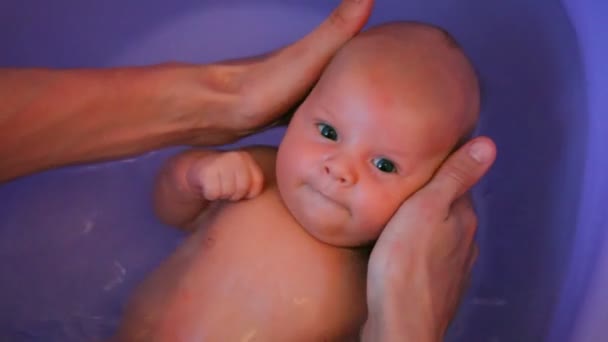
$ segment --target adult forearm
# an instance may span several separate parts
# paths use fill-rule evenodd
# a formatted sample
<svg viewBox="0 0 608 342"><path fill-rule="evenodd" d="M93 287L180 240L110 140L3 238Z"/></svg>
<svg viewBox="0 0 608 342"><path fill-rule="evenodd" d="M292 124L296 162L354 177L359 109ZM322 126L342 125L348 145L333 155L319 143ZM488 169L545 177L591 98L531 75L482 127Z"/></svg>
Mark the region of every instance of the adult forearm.
<svg viewBox="0 0 608 342"><path fill-rule="evenodd" d="M371 313L363 327L361 337L361 342L440 342L441 340L437 331L433 331L432 326L419 317L408 317L412 312L404 307L399 308L396 306L388 307L377 313Z"/></svg>
<svg viewBox="0 0 608 342"><path fill-rule="evenodd" d="M363 327L361 341L366 342L441 342L446 326L432 311L433 306L431 302L434 298L430 289L426 284L428 279L424 268L416 267L414 263L407 265L400 263L394 267L388 266L380 273L375 274L379 270L372 270L370 274L373 278L368 280L368 290L381 287L382 291L368 291L368 318ZM404 272L411 275L410 277L398 277ZM378 286L381 282L382 286Z"/></svg>
<svg viewBox="0 0 608 342"><path fill-rule="evenodd" d="M374 319L370 319L365 324L362 331L361 338L361 342L440 342L441 338L433 337L436 335L432 332L427 330L426 327L407 324L404 319L398 319L382 321L383 320L377 321Z"/></svg>
<svg viewBox="0 0 608 342"><path fill-rule="evenodd" d="M56 166L124 157L171 145L186 144L196 138L197 143L210 145L226 143L237 138L226 128L230 125L222 115L236 98L228 89L217 82L218 71L199 66L164 65L160 66L131 68L54 70L42 69L0 69L0 182L22 175Z"/></svg>

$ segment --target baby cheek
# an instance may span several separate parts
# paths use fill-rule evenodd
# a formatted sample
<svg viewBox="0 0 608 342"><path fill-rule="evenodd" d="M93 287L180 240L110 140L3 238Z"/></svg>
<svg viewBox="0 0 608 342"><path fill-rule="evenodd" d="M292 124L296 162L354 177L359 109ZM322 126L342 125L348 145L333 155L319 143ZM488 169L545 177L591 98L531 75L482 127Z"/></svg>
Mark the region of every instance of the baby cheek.
<svg viewBox="0 0 608 342"><path fill-rule="evenodd" d="M368 196L362 196L357 202L357 207L354 211L354 215L360 216L359 217L360 224L358 226L360 231L359 233L371 239L376 239L379 235L386 224L390 219L396 208L400 203L394 199L394 195L388 194L384 192L375 191L366 195Z"/></svg>
<svg viewBox="0 0 608 342"><path fill-rule="evenodd" d="M408 181L403 181L405 180L401 179L388 186L383 188L383 193L380 195L384 200L386 211L387 216L386 221L388 221L405 200L407 198L415 191L412 184Z"/></svg>

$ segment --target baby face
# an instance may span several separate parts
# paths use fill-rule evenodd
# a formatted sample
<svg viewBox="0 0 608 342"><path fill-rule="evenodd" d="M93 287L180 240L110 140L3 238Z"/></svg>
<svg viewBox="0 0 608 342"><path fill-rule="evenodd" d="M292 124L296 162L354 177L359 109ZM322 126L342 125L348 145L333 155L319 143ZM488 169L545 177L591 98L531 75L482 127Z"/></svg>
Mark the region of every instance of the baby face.
<svg viewBox="0 0 608 342"><path fill-rule="evenodd" d="M321 241L338 246L357 246L366 244L376 239L387 222L402 202L426 182L449 152L457 139L438 114L432 112L435 108L417 104L393 88L399 82L391 82L380 73L372 72L344 77L336 75L323 78L294 116L279 148L277 160L277 183L284 202L293 215L307 231Z"/></svg>

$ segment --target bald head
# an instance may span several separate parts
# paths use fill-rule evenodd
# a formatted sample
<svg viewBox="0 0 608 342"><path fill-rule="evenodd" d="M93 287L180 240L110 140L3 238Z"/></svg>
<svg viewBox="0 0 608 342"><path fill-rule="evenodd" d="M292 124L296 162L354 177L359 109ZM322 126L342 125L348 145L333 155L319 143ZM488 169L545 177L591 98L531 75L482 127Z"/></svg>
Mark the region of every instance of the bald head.
<svg viewBox="0 0 608 342"><path fill-rule="evenodd" d="M284 202L301 225L319 240L336 245L359 245L376 239L387 222L403 201L429 181L446 158L473 127L477 118L478 106L477 85L473 69L454 40L442 30L426 25L411 23L393 23L376 27L360 34L344 46L332 60L319 81L294 115L282 141L277 156L277 184Z"/></svg>
<svg viewBox="0 0 608 342"><path fill-rule="evenodd" d="M350 74L362 74L377 85L379 91L401 97L413 111L423 115L439 116L442 125L437 126L442 133L453 131L458 141L472 132L479 114L479 87L474 69L457 42L445 31L434 26L412 22L395 22L374 27L358 35L342 48L328 67L324 78L346 77Z"/></svg>

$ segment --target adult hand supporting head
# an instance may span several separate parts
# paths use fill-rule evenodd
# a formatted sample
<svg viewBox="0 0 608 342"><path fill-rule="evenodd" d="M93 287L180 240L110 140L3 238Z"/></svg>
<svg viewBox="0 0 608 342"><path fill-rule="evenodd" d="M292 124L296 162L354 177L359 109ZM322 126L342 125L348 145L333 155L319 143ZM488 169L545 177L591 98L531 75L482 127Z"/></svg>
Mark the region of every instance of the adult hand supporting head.
<svg viewBox="0 0 608 342"><path fill-rule="evenodd" d="M237 131L239 138L275 123L305 96L320 76L322 71L339 49L362 29L370 15L374 0L343 0L340 4L318 27L301 39L279 50L257 57L226 62L214 65L212 80L214 87L224 93L236 95L236 101L227 101L231 107L224 112L232 118L225 123L227 131Z"/></svg>
<svg viewBox="0 0 608 342"><path fill-rule="evenodd" d="M489 169L496 157L496 148L493 142L485 137L479 137L469 142L449 157L429 183L405 201L387 225L374 247L369 262L367 295L369 316L363 331L363 339L367 341L383 342L392 341L414 341L419 342L440 341L456 311L463 290L468 281L471 269L477 255L477 249L474 240L477 224L477 219L467 192Z"/></svg>
<svg viewBox="0 0 608 342"><path fill-rule="evenodd" d="M170 63L141 67L122 67L102 69L76 69L0 68L0 101L4 107L0 124L0 161L0 182L45 169L66 165L127 157L160 148L177 145L219 145L229 143L274 123L302 98L319 77L324 67L341 47L362 28L370 14L374 0L343 0L327 19L308 35L293 44L266 56L227 63L203 64Z"/></svg>

